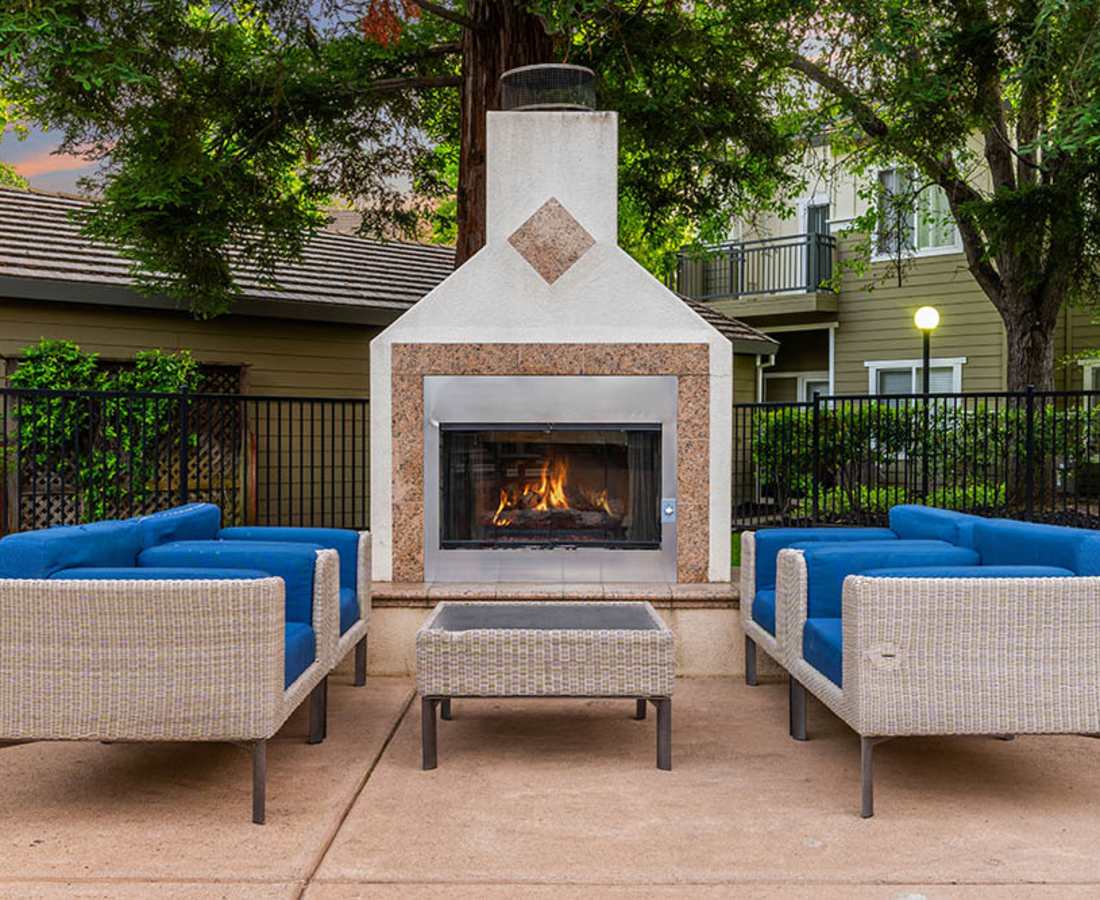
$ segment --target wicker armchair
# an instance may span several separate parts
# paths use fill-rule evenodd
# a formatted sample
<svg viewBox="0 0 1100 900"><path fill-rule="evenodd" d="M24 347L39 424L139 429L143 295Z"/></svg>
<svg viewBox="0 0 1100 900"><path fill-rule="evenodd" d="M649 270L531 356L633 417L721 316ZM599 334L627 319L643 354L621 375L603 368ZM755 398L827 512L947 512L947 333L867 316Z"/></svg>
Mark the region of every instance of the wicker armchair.
<svg viewBox="0 0 1100 900"><path fill-rule="evenodd" d="M128 578L115 580L0 579L0 745L50 740L155 741L239 741L251 744L253 771L253 821L262 824L265 818L266 742L306 698L310 698L310 741L321 740L324 730L324 682L336 635L335 604L324 599L335 595L338 576L337 553L325 549L316 553L311 627L317 641L312 660L290 684L284 684L286 626L283 579L276 577L192 580Z"/></svg>
<svg viewBox="0 0 1100 900"><path fill-rule="evenodd" d="M873 748L882 741L905 735L962 735L1071 734L1100 732L1100 576L1028 577L1026 571L1040 566L1019 566L1011 573L965 566L936 570L931 568L848 575L843 582L841 618L832 622L837 629L832 667L814 650L816 639L809 629L807 556L800 550L783 550L779 557L779 605L783 637L782 656L798 692L792 691L792 734L805 738L805 689L812 693L861 736L861 815L873 816Z"/></svg>

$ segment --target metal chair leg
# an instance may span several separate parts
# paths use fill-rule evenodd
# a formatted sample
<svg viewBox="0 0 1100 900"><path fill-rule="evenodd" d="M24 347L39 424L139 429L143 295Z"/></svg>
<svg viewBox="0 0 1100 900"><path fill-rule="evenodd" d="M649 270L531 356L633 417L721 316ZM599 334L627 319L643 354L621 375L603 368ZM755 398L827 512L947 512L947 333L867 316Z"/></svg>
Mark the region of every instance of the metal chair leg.
<svg viewBox="0 0 1100 900"><path fill-rule="evenodd" d="M657 709L657 768L663 770L671 770L671 698L665 697L652 700Z"/></svg>
<svg viewBox="0 0 1100 900"><path fill-rule="evenodd" d="M438 700L434 698L423 697L421 704L422 719L421 723L422 741L422 770L436 769L437 765L436 707Z"/></svg>
<svg viewBox="0 0 1100 900"><path fill-rule="evenodd" d="M641 698L636 700L636 706L634 718L637 720L646 720L647 703L647 699Z"/></svg>
<svg viewBox="0 0 1100 900"><path fill-rule="evenodd" d="M874 814L874 792L873 753L875 746L889 740L889 737L872 737L860 736L861 754L861 818L872 818Z"/></svg>
<svg viewBox="0 0 1100 900"><path fill-rule="evenodd" d="M367 667L367 636L365 635L355 644L354 677L354 686L364 686L366 683Z"/></svg>
<svg viewBox="0 0 1100 900"><path fill-rule="evenodd" d="M452 718L451 698L447 697L440 700L440 719L450 721Z"/></svg>
<svg viewBox="0 0 1100 900"><path fill-rule="evenodd" d="M757 686L758 682L757 673L757 647L755 641L746 635L745 640L745 681L748 686Z"/></svg>
<svg viewBox="0 0 1100 900"><path fill-rule="evenodd" d="M789 681L789 731L792 738L799 741L807 741L807 700L805 687L791 675Z"/></svg>
<svg viewBox="0 0 1100 900"><path fill-rule="evenodd" d="M252 821L256 824L264 825L266 814L266 740L258 740L253 743L252 750Z"/></svg>
<svg viewBox="0 0 1100 900"><path fill-rule="evenodd" d="M315 687L311 692L309 698L309 733L308 744L319 744L325 739L327 732L327 689L328 679L326 675Z"/></svg>

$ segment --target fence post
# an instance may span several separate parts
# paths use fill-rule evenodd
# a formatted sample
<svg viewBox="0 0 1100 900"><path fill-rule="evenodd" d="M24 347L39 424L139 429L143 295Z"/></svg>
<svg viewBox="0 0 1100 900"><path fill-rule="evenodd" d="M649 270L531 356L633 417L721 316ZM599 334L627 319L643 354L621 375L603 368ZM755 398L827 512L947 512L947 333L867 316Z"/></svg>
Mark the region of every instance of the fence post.
<svg viewBox="0 0 1100 900"><path fill-rule="evenodd" d="M180 503L186 505L189 501L189 398L186 393L182 393L179 398L180 410Z"/></svg>
<svg viewBox="0 0 1100 900"><path fill-rule="evenodd" d="M1025 467L1025 516L1027 520L1032 520L1034 516L1034 398L1035 390L1034 385L1029 384L1026 389L1026 414L1024 463Z"/></svg>
<svg viewBox="0 0 1100 900"><path fill-rule="evenodd" d="M812 496L813 524L817 525L819 517L820 452L820 421L819 414L820 394L813 394L812 419Z"/></svg>

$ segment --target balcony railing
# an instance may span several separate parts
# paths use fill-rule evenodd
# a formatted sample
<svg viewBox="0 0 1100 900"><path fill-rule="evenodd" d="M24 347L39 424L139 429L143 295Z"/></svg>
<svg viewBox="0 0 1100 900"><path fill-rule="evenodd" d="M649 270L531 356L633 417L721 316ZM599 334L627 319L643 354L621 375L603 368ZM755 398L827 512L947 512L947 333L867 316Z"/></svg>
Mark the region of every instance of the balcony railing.
<svg viewBox="0 0 1100 900"><path fill-rule="evenodd" d="M807 293L826 289L833 274L837 240L830 234L812 233L790 236L723 244L699 250L685 250L680 253L677 283L679 292L695 299L713 299L787 293Z"/></svg>

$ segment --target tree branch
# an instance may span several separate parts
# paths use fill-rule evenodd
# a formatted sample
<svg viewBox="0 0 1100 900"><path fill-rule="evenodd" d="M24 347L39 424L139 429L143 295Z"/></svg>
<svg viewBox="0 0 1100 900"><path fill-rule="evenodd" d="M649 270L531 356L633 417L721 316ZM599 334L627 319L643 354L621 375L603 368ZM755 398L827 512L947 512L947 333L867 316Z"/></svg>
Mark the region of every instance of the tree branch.
<svg viewBox="0 0 1100 900"><path fill-rule="evenodd" d="M416 6L438 17L471 30L476 30L476 25L473 20L463 14L431 1L432 0L416 0Z"/></svg>
<svg viewBox="0 0 1100 900"><path fill-rule="evenodd" d="M866 133L874 138L885 138L889 132L888 126L874 111L871 107L840 79L820 67L815 63L799 55L795 55L787 65L835 95L849 110Z"/></svg>
<svg viewBox="0 0 1100 900"><path fill-rule="evenodd" d="M390 92L411 89L427 89L457 87L463 83L459 76L411 76L407 77L382 79L368 84L361 89L357 89L357 92L365 91L372 92Z"/></svg>

